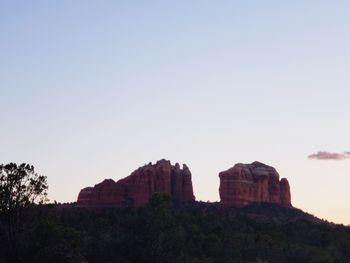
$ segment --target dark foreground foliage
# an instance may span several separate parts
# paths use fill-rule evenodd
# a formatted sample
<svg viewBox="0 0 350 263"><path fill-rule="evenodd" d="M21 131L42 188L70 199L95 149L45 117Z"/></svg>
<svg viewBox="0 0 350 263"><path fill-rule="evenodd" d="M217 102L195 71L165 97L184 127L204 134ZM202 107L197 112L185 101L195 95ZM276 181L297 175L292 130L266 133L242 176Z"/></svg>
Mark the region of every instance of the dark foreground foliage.
<svg viewBox="0 0 350 263"><path fill-rule="evenodd" d="M131 262L140 263L144 262L157 263L205 263L220 262L224 263L253 262L297 263L308 262L320 263L337 262L350 262L350 228L345 226L311 222L303 219L294 220L287 220L280 215L279 208L258 206L249 208L251 214L269 210L267 217L259 217L254 219L250 216L228 210L216 209L210 206L194 204L185 206L170 205L167 199L158 196L145 208L134 209L130 208L126 209L109 208L101 209L63 208L57 205L35 206L26 209L20 234L18 238L18 262L110 262L127 263ZM5 224L0 224L0 262L9 262L5 233ZM288 213L298 213L291 210ZM278 215L273 217L271 213Z"/></svg>

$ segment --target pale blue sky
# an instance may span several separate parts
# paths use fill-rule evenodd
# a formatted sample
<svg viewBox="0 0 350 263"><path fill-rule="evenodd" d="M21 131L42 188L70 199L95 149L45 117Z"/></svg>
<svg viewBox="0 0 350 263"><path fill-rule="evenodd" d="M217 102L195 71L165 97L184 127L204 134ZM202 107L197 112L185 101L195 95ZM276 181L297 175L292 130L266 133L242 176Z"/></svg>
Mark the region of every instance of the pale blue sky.
<svg viewBox="0 0 350 263"><path fill-rule="evenodd" d="M239 162L261 161L276 167L282 177L287 177L291 183L293 204L320 217L350 225L350 160L338 161L307 160L307 155L321 150L335 152L349 151L350 113L350 1L234 1L1 1L0 6L0 109L2 123L0 127L0 162L28 162L34 164L38 171L48 176L50 199L63 202L75 200L80 188L97 183L106 178L117 180L130 174L134 169L150 161L166 158L174 162L187 163L192 171L195 194L198 200L218 200L219 172Z"/></svg>

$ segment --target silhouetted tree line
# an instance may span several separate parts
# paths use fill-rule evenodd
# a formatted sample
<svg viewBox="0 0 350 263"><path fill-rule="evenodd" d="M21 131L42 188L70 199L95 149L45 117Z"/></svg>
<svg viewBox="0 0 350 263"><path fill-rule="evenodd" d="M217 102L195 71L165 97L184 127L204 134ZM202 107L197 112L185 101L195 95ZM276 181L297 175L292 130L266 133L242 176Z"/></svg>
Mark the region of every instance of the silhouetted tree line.
<svg viewBox="0 0 350 263"><path fill-rule="evenodd" d="M30 202L23 206L19 215L20 225L16 231L16 253L14 257L12 249L8 244L8 220L1 209L0 238L0 262L79 262L158 263L261 263L265 262L274 263L297 263L307 262L315 263L350 262L350 228L345 226L311 222L306 220L288 221L281 217L278 206L265 206L263 210L268 210L268 218L254 219L244 215L228 213L196 203L185 205L173 204L167 195L157 193L152 198L148 206L141 208L104 208L94 209L65 207L55 204L42 205ZM249 212L261 212L261 206L255 206Z"/></svg>
<svg viewBox="0 0 350 263"><path fill-rule="evenodd" d="M20 258L21 248L21 236L25 231L23 224L25 223L25 213L27 212L27 208L36 204L43 204L46 200L48 186L46 177L35 172L33 166L25 163L18 165L14 163L10 163L5 165L0 165L0 231L1 249L4 250L0 257L0 261L18 262Z"/></svg>

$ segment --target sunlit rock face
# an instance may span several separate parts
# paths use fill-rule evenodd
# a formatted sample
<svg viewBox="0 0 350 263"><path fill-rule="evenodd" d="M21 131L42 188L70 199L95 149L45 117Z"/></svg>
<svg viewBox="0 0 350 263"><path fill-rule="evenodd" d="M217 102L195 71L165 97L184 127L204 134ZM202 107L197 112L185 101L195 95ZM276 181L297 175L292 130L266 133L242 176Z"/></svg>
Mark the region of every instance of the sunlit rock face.
<svg viewBox="0 0 350 263"><path fill-rule="evenodd" d="M243 206L254 203L275 203L287 206L291 206L291 200L290 189L288 181L284 178L280 180L279 175L275 168L272 167L259 162L254 162L250 164L237 164L233 167L225 171L219 173L220 181L220 186L219 191L222 205L228 205Z"/></svg>
<svg viewBox="0 0 350 263"><path fill-rule="evenodd" d="M185 164L181 169L179 164L171 165L170 161L162 159L155 164L150 163L136 170L129 176L116 182L110 179L104 181L92 187L85 188L80 191L77 202L77 206L142 206L148 203L149 200L153 193L158 192L168 193L172 200L182 202L195 201L191 177L191 172Z"/></svg>

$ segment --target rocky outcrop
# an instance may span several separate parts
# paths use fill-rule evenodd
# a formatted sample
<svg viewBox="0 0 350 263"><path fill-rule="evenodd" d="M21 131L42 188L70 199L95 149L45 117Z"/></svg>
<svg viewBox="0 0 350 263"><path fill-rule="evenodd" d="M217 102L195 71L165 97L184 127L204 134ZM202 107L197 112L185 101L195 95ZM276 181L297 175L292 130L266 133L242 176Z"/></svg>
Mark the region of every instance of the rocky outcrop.
<svg viewBox="0 0 350 263"><path fill-rule="evenodd" d="M125 206L129 205L130 201L126 195L127 191L124 185L117 183L111 179L107 179L93 187L87 187L81 190L78 196L77 205L80 206Z"/></svg>
<svg viewBox="0 0 350 263"><path fill-rule="evenodd" d="M287 179L286 178L282 178L280 182L280 190L281 204L288 206L291 206L291 196L289 183Z"/></svg>
<svg viewBox="0 0 350 263"><path fill-rule="evenodd" d="M278 172L272 167L259 162L254 162L251 164L237 164L233 167L219 174L220 180L220 186L219 191L222 205L229 205L242 206L254 203L275 203L287 206L291 206L291 200L290 189L288 181L284 178L280 181Z"/></svg>
<svg viewBox="0 0 350 263"><path fill-rule="evenodd" d="M162 159L155 164L150 163L137 169L128 176L116 182L111 179L106 180L92 187L85 188L80 191L77 202L77 206L117 206L121 207L128 206L142 206L147 204L153 193L160 192L168 194L173 201L183 202L194 201L191 173L186 164L181 168L179 164L172 165L170 161ZM291 200L290 187L287 179L281 178L275 168L259 162L254 162L251 164L237 164L233 167L219 174L220 180L220 191L221 204L228 205L243 206L254 203L274 203L286 206L291 206Z"/></svg>
<svg viewBox="0 0 350 263"><path fill-rule="evenodd" d="M187 166L185 164L181 169L179 164L171 165L170 161L162 159L155 164L150 163L137 169L129 176L116 182L111 179L102 182L92 187L85 188L80 191L77 202L77 206L143 206L148 202L153 193L158 192L162 192L168 194L172 200L182 202L194 201L195 199L192 186L191 173Z"/></svg>

